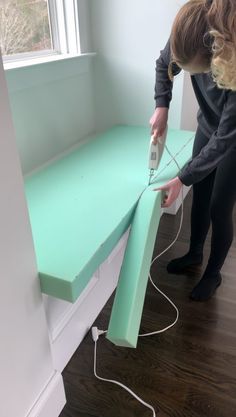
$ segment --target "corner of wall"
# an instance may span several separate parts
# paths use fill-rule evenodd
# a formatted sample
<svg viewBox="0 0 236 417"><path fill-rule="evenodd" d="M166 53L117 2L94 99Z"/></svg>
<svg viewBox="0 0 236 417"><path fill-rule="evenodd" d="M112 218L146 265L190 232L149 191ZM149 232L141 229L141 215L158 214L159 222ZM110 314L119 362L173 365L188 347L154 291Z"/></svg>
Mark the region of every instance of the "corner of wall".
<svg viewBox="0 0 236 417"><path fill-rule="evenodd" d="M185 72L184 75L183 83L182 106L181 119L180 128L184 130L190 130L195 131L197 128L197 112L199 107L192 88L191 81L189 74Z"/></svg>

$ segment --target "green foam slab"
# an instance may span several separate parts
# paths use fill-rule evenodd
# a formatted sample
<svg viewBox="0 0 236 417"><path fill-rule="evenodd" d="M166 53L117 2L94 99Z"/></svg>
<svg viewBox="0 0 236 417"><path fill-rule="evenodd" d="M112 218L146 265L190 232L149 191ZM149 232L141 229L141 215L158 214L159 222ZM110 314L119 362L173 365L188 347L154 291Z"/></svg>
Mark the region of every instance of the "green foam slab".
<svg viewBox="0 0 236 417"><path fill-rule="evenodd" d="M76 300L86 286L99 265L106 259L130 225L140 196L148 182L147 156L150 138L149 129L144 127L126 126L116 126L109 130L90 139L88 143L75 150L47 167L25 179L25 187L42 292L72 302ZM176 153L191 136L192 132L173 130L169 130L167 142L172 152ZM172 162L160 177L157 183L163 183L177 172ZM177 158L181 166L188 160L191 154L192 144L189 144ZM170 157L164 153L159 170L169 161Z"/></svg>
<svg viewBox="0 0 236 417"><path fill-rule="evenodd" d="M132 347L136 347L147 284L151 260L156 237L156 233L161 215L161 192L155 192L149 188L142 195L135 212L121 270L119 280L108 329L107 338L115 344L121 346Z"/></svg>

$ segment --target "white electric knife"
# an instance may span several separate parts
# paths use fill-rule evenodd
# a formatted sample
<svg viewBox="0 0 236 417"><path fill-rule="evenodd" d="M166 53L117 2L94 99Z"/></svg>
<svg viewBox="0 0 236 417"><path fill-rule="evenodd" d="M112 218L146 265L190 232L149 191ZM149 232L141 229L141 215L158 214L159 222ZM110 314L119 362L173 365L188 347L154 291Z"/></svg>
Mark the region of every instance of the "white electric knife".
<svg viewBox="0 0 236 417"><path fill-rule="evenodd" d="M150 186L151 182L155 170L156 172L158 168L160 163L165 146L166 139L167 133L167 126L163 134L157 138L157 144L153 144L153 136L152 134L150 143L149 152L149 168L150 172L149 179L149 184Z"/></svg>

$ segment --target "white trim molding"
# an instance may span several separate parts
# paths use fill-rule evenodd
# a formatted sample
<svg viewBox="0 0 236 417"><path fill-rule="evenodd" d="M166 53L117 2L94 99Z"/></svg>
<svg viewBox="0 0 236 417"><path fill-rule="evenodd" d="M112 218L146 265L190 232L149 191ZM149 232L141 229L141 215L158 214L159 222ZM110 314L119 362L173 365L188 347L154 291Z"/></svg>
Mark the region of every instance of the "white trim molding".
<svg viewBox="0 0 236 417"><path fill-rule="evenodd" d="M100 266L79 298L74 304L45 295L44 296L44 303L50 338L54 367L57 371L62 372L72 356L90 329L93 323L116 288L127 242L129 233L129 229L123 236L108 258Z"/></svg>
<svg viewBox="0 0 236 417"><path fill-rule="evenodd" d="M44 389L41 393L36 402L26 417L58 417L60 414L66 403L66 399L65 394L63 382L61 374L56 371Z"/></svg>

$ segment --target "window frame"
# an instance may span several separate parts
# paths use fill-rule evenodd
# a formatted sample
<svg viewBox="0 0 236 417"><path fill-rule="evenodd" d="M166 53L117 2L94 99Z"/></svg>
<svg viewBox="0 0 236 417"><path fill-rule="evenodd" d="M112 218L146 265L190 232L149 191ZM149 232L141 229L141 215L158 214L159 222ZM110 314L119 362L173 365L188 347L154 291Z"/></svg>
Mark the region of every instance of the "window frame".
<svg viewBox="0 0 236 417"><path fill-rule="evenodd" d="M78 7L77 0L48 0L47 3L49 18L49 26L53 49L29 52L25 52L9 55L4 55L2 56L4 63L8 64L9 63L14 64L14 62L19 63L20 61L24 62L36 58L40 58L40 59L52 57L65 56L65 58L69 55L81 55L79 30Z"/></svg>

